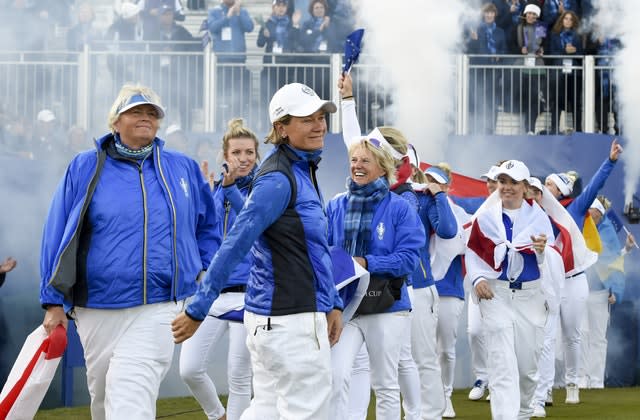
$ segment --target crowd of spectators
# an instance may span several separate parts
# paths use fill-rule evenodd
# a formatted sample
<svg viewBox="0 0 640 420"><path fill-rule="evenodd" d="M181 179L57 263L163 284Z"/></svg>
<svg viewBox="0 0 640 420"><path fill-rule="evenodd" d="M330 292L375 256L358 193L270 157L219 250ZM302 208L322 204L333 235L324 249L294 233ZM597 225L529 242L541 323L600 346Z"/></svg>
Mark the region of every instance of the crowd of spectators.
<svg viewBox="0 0 640 420"><path fill-rule="evenodd" d="M470 24L465 30L465 52L475 55L471 60L472 65L504 64L522 66L514 71L495 71L483 69L471 74L472 92L470 107L480 131L492 134L498 109L524 115L525 130L532 134L536 131L536 119L544 110L550 113L550 124L543 129L543 133L558 133L560 113L564 111L573 115L573 122L565 122L564 132L582 131L582 56L587 55L601 56L612 55L620 48L620 41L603 33L594 23L595 12L592 0L493 0L484 4L481 9L481 22ZM614 119L610 122L610 115L618 110L612 101L614 88L608 70L603 70L596 79L596 123L599 131L615 134L618 129ZM598 57L596 65L610 65L607 58ZM523 58L505 57L501 55L519 55Z"/></svg>

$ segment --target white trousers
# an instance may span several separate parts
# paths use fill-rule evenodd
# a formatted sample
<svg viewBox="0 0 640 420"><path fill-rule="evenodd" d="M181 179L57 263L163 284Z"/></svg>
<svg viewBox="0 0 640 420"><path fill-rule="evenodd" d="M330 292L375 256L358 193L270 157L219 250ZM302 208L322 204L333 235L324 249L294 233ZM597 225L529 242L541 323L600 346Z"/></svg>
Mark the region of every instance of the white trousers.
<svg viewBox="0 0 640 420"><path fill-rule="evenodd" d="M421 420L421 414L420 377L411 351L411 329L407 328L404 335L400 355L398 371L398 381L402 398L402 406L404 413L404 420ZM368 354L364 343L354 362L349 390L349 420L366 420L371 392L369 363ZM411 301L413 301L413 288L408 285L407 290ZM412 311L408 315L412 319Z"/></svg>
<svg viewBox="0 0 640 420"><path fill-rule="evenodd" d="M538 381L533 401L534 405L544 405L547 397L547 393L552 389L555 376L555 362L556 340L559 322L559 306L556 302L555 306L550 305L546 324L544 330L544 340L542 349L538 363Z"/></svg>
<svg viewBox="0 0 640 420"><path fill-rule="evenodd" d="M589 291L586 275L583 273L575 277L566 279L565 284L560 302L560 316L561 332L563 339L563 343L565 367L565 384L578 384L578 379L579 365L581 361L581 352L582 334L580 329L582 322L587 316L587 300Z"/></svg>
<svg viewBox="0 0 640 420"><path fill-rule="evenodd" d="M225 414L225 409L219 399L215 385L209 376L207 372L216 347L226 332L229 331L229 347L227 359L227 372L229 391L226 414L228 420L238 420L243 412L249 405L251 398L251 362L249 352L246 345L246 330L242 323L221 320L211 316L207 316L194 335L182 344L179 365L181 377L203 409L209 420L217 420Z"/></svg>
<svg viewBox="0 0 640 420"><path fill-rule="evenodd" d="M467 300L467 320L468 324L467 329L471 359L471 365L475 380L481 379L484 383L488 381L487 360L487 349L485 337L485 332L479 305L469 297Z"/></svg>
<svg viewBox="0 0 640 420"><path fill-rule="evenodd" d="M546 302L538 281L527 284L527 287L538 286L529 289L513 290L508 288L509 282L500 280L488 280L495 296L491 300L481 299L479 304L485 327L488 351L489 387L491 395L491 411L493 420L529 419L533 413L531 402L537 385L537 365L544 338L544 330L547 314Z"/></svg>
<svg viewBox="0 0 640 420"><path fill-rule="evenodd" d="M581 325L582 337L583 337L581 354L582 358L579 373L579 383L584 384L589 388L604 388L604 377L606 364L607 344L607 330L609 319L609 306L608 302L609 292L607 289L590 292L588 296L587 315Z"/></svg>
<svg viewBox="0 0 640 420"><path fill-rule="evenodd" d="M245 311L244 322L247 333L247 344L251 357L253 376L254 397L242 416L241 420L328 420L331 389L331 357L328 336L326 314L318 312L266 317Z"/></svg>
<svg viewBox="0 0 640 420"><path fill-rule="evenodd" d="M436 287L432 286L413 290L413 316L411 326L412 352L420 376L422 409L421 411L422 419L427 420L440 419L445 407L445 400L439 360L438 359L436 333L438 321L439 307L439 299Z"/></svg>
<svg viewBox="0 0 640 420"><path fill-rule="evenodd" d="M442 379L445 396L450 398L452 394L455 374L456 350L457 332L460 315L464 307L464 301L460 298L448 296L440 296L437 330L437 341L441 372Z"/></svg>
<svg viewBox="0 0 640 420"><path fill-rule="evenodd" d="M332 350L333 392L331 398L331 420L348 419L349 411L349 392L352 370L354 362L364 343L369 354L371 385L376 397L376 418L380 420L396 420L400 418L400 391L398 381L398 369L403 337L410 325L409 311L356 316L345 325L339 341Z"/></svg>
<svg viewBox="0 0 640 420"><path fill-rule="evenodd" d="M165 302L122 309L96 309L75 307L75 314L77 329L84 351L88 387L91 398L91 416L93 420L119 420L123 419L140 420L148 420L155 419L157 399L161 382L170 368L174 347L171 324L183 303Z"/></svg>

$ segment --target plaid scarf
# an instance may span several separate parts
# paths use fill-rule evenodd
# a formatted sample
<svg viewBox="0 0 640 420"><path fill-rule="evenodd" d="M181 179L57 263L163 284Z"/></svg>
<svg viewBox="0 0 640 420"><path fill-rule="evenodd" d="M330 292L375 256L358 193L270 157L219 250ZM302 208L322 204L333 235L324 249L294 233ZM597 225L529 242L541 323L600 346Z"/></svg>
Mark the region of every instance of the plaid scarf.
<svg viewBox="0 0 640 420"><path fill-rule="evenodd" d="M351 256L363 256L367 253L371 235L371 227L374 211L376 207L384 198L389 192L389 185L387 179L383 176L365 185L358 185L353 180L349 180L347 209L344 222L344 236L343 249L347 251Z"/></svg>

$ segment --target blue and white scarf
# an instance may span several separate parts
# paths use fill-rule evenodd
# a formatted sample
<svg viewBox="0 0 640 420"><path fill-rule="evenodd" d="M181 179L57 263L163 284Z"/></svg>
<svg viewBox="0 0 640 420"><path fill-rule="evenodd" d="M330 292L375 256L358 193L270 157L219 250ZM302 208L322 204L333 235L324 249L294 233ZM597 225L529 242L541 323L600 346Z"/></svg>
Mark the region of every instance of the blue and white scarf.
<svg viewBox="0 0 640 420"><path fill-rule="evenodd" d="M350 179L348 186L348 200L344 223L344 238L343 249L347 251L351 256L363 256L367 253L371 235L371 226L375 208L384 198L389 192L389 184L387 179L383 176L365 185L359 185Z"/></svg>
<svg viewBox="0 0 640 420"><path fill-rule="evenodd" d="M496 44L494 36L494 32L497 26L495 22L491 23L493 24L484 24L484 29L486 34L487 48L489 54L496 54Z"/></svg>
<svg viewBox="0 0 640 420"><path fill-rule="evenodd" d="M119 133L115 133L114 137L115 141L115 148L118 154L126 158L142 160L149 156L153 150L153 141L148 145L136 150L130 148L122 143Z"/></svg>

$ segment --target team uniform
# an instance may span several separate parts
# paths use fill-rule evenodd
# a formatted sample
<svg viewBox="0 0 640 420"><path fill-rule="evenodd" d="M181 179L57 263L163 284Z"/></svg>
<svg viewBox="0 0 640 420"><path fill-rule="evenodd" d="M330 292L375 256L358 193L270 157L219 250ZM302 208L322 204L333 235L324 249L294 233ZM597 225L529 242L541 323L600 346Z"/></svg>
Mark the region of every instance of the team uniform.
<svg viewBox="0 0 640 420"><path fill-rule="evenodd" d="M493 419L529 419L532 413L531 403L537 382L537 361L543 343L544 327L547 315L546 303L541 284L542 271L538 264L544 262L530 249L532 236L546 234L549 239L553 238L553 232L548 217L537 204L524 201L518 210L504 210L496 192L480 208L471 228L465 260L468 274L474 286L480 281L487 281L494 294L493 299L480 299L479 304L485 327L488 351L489 387L491 394L491 410Z"/></svg>
<svg viewBox="0 0 640 420"><path fill-rule="evenodd" d="M376 417L380 419L397 419L400 413L400 400L398 380L398 367L403 338L410 325L409 313L411 306L405 282L403 281L396 300L391 307L382 313L364 314L357 315L345 325L340 341L333 348L332 355L334 391L332 397L331 419L346 419L351 371L355 359L363 344L365 343L371 364L371 383L376 396ZM374 208L371 223L371 238L366 256L368 270L372 276L386 276L396 279L406 278L414 269L418 262L418 249L425 240L424 232L417 214L410 204L396 194L388 193ZM348 200L348 195L344 193L331 200L327 207L327 214L329 218L329 243L341 247L345 240L345 230L344 223Z"/></svg>
<svg viewBox="0 0 640 420"><path fill-rule="evenodd" d="M246 331L242 323L216 317L216 309L213 305L208 315L193 336L182 344L179 364L181 377L200 404L209 420L217 420L225 414L225 409L220 401L215 385L207 373L214 350L226 332L229 332L229 349L227 359L227 371L229 390L226 413L228 420L237 420L249 405L251 398L251 364L249 352L246 346ZM217 216L219 222L217 228L220 237L224 239L233 225L237 215L244 205L254 173L238 179L235 183L225 187L218 183L213 193ZM240 264L234 269L221 292L221 297L230 302L233 308L233 302L244 302L247 281L253 261L251 254L247 254Z"/></svg>
<svg viewBox="0 0 640 420"><path fill-rule="evenodd" d="M305 419L328 419L331 388L331 366L326 314L334 309L342 309L342 304L334 284L326 233L328 227L321 195L316 182L315 171L322 151L304 152L287 145L279 145L274 148L261 165L244 208L238 215L233 227L214 258L193 300L186 309L188 316L202 320L207 316L209 308L237 264L251 251L254 263L247 284L244 322L247 333L247 343L252 360L254 397L241 419L273 419L278 418Z"/></svg>

